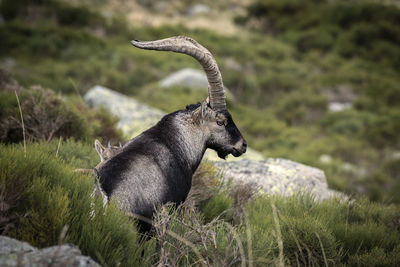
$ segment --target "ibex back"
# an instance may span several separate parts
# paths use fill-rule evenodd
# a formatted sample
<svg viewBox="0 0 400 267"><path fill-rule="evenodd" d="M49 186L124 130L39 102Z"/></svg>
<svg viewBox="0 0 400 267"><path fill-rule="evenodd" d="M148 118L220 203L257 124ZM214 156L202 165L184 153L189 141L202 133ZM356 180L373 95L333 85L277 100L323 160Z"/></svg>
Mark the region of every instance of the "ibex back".
<svg viewBox="0 0 400 267"><path fill-rule="evenodd" d="M207 148L215 150L220 158L225 158L229 153L236 157L245 153L247 145L226 107L225 94L221 74L215 61L210 52L194 40L183 36L179 36L151 42L131 41L135 47L151 50L170 51L187 54L198 60L206 73L209 85L207 99L201 103L189 105L185 109L174 112L165 116L154 126L128 142L119 153L102 163L97 169L102 187L110 199L117 199L123 210L146 217L151 218L156 207L167 202L180 203L185 200L191 187L192 176L200 163ZM141 222L141 230L146 231L150 229L150 225Z"/></svg>

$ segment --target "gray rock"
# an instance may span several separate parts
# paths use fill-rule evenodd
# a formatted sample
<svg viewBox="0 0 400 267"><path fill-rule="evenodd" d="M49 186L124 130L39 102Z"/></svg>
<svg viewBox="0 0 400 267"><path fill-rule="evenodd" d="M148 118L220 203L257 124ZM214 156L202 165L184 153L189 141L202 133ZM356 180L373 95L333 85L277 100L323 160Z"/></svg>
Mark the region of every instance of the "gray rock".
<svg viewBox="0 0 400 267"><path fill-rule="evenodd" d="M31 266L35 267L46 266L68 266L91 267L96 267L100 265L87 256L83 256L77 247L69 244L64 244L60 246L55 246L42 249L38 249L31 246L27 243L23 242L4 236L0 236L0 266Z"/></svg>
<svg viewBox="0 0 400 267"><path fill-rule="evenodd" d="M196 69L188 68L184 68L169 75L160 81L159 80L159 85L163 88L168 88L176 86L184 86L192 89L207 90L208 86L208 81L206 75L203 71ZM235 100L233 94L229 90L229 89L224 86L225 91L227 99L234 101Z"/></svg>
<svg viewBox="0 0 400 267"><path fill-rule="evenodd" d="M332 102L328 103L328 110L333 112L337 112L342 111L348 109L350 109L352 107L352 103L345 103L335 102Z"/></svg>
<svg viewBox="0 0 400 267"><path fill-rule="evenodd" d="M356 98L356 96L353 91L351 87L344 85L340 85L334 88L330 88L326 89L326 93L328 100L328 110L335 112L343 111L352 107L352 104Z"/></svg>
<svg viewBox="0 0 400 267"><path fill-rule="evenodd" d="M400 151L398 150L396 151L392 151L392 153L390 155L390 159L392 160L396 160L400 159Z"/></svg>
<svg viewBox="0 0 400 267"><path fill-rule="evenodd" d="M4 236L0 236L0 256L4 254L13 253L21 253L19 252L27 253L35 251L37 251L37 249L28 244L28 243L20 241Z"/></svg>
<svg viewBox="0 0 400 267"><path fill-rule="evenodd" d="M194 4L187 8L187 15L192 16L198 15L201 14L205 14L209 13L211 9L210 8L208 5L202 4Z"/></svg>
<svg viewBox="0 0 400 267"><path fill-rule="evenodd" d="M188 68L184 68L169 75L165 78L160 81L159 83L161 87L166 88L174 86L186 86L192 88L207 88L208 84L207 78L203 71L198 70L196 69Z"/></svg>
<svg viewBox="0 0 400 267"><path fill-rule="evenodd" d="M155 108L150 107L124 95L104 87L96 85L85 94L84 99L86 103L90 106L98 108L102 106L108 109L113 115L117 116L120 120L118 123L117 127L121 129L128 138L132 138L154 125L165 115L165 113Z"/></svg>
<svg viewBox="0 0 400 267"><path fill-rule="evenodd" d="M219 167L222 172L225 179L231 179L235 182L254 184L263 193L274 195L275 194L287 196L302 192L312 193L318 201L324 199L334 196L340 196L339 193L329 189L327 183L325 175L322 170L284 159L270 159L258 161L247 159L235 162L215 162L215 165Z"/></svg>

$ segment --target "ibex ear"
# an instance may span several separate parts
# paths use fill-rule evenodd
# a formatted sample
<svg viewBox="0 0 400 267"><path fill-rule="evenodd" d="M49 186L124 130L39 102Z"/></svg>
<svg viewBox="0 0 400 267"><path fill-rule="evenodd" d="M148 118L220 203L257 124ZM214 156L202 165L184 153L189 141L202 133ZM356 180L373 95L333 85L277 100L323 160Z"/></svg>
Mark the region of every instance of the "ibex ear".
<svg viewBox="0 0 400 267"><path fill-rule="evenodd" d="M205 102L204 100L201 104L201 117L204 118L205 118L207 109L207 104L208 106L207 99Z"/></svg>
<svg viewBox="0 0 400 267"><path fill-rule="evenodd" d="M102 156L103 153L105 149L101 143L96 139L95 142L95 148L100 157L101 161L103 161L104 160Z"/></svg>

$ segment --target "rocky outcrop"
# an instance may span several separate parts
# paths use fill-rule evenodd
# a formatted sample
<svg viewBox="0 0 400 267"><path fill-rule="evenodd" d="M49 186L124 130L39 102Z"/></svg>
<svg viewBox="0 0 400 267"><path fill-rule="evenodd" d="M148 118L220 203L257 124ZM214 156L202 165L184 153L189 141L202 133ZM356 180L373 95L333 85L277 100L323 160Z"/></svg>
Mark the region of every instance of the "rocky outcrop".
<svg viewBox="0 0 400 267"><path fill-rule="evenodd" d="M333 196L342 197L338 192L328 189L326 178L322 170L308 166L290 160L277 158L275 159L267 159L258 161L245 159L237 162L215 162L214 164L219 167L223 175L224 179L232 179L237 182L245 184L249 183L255 185L261 193L273 194L288 196L300 193L311 193L318 200L326 199Z"/></svg>
<svg viewBox="0 0 400 267"><path fill-rule="evenodd" d="M232 156L228 156L226 161L220 159L215 152L211 150L207 150L204 158L212 162L222 173L226 180L230 178L235 182L255 184L260 190L260 192L271 194L289 195L300 192L310 192L318 199L325 199L329 197L339 195L335 192L328 189L326 178L322 170L311 167L285 159L265 159L261 153L249 148L248 151L240 157L236 158ZM133 99L103 87L97 86L88 91L84 98L87 103L94 107L104 106L121 119L118 126L129 138L133 138L144 130L156 124L165 114L161 111L140 103Z"/></svg>
<svg viewBox="0 0 400 267"><path fill-rule="evenodd" d="M61 267L68 266L91 267L99 267L101 266L89 257L82 255L79 249L75 246L68 244L64 244L59 246L55 246L42 249L38 249L25 242L19 241L15 239L4 236L0 236L0 266L30 266L34 267L47 266Z"/></svg>
<svg viewBox="0 0 400 267"><path fill-rule="evenodd" d="M84 99L89 106L98 108L102 106L106 108L114 115L120 119L117 126L121 129L128 138L132 138L154 125L165 115L165 113L155 108L150 107L124 95L104 87L96 85L85 94Z"/></svg>

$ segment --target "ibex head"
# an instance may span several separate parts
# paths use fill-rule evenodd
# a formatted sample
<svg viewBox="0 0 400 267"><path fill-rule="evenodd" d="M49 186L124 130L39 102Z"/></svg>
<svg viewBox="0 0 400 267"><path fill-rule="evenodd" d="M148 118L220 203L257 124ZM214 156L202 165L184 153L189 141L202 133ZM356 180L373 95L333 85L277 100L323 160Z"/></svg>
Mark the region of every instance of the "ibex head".
<svg viewBox="0 0 400 267"><path fill-rule="evenodd" d="M171 51L186 54L195 58L202 66L206 74L208 81L208 97L200 104L187 106L187 110L192 112L193 121L204 134L205 138L206 147L216 150L220 158L225 158L229 153L236 157L246 152L247 144L233 121L232 117L226 107L225 92L221 74L217 64L211 53L204 47L194 40L184 36L177 36L160 40L144 42L135 40L130 42L135 46L142 49L164 51Z"/></svg>

